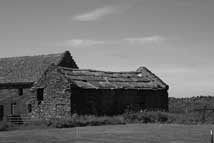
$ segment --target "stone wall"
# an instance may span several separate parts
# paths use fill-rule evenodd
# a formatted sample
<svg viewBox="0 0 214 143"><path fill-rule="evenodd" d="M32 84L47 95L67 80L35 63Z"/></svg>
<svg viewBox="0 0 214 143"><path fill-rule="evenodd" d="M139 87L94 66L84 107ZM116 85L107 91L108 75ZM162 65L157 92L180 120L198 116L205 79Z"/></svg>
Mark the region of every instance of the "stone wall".
<svg viewBox="0 0 214 143"><path fill-rule="evenodd" d="M68 81L61 76L56 70L57 69L50 69L50 70L46 72L44 76L38 81L35 86L38 85L34 90L33 103L33 108L32 117L37 118L45 119L56 118L66 118L71 116L70 103L70 94L69 89L70 89ZM44 98L40 105L38 101L37 100L37 88L44 88Z"/></svg>

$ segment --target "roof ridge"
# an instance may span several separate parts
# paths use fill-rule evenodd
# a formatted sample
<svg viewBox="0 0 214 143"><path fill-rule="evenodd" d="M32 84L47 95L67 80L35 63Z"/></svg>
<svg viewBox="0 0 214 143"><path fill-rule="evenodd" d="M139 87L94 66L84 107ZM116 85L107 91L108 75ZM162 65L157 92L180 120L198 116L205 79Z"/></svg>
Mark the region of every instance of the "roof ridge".
<svg viewBox="0 0 214 143"><path fill-rule="evenodd" d="M110 73L139 73L141 72L135 71L105 71L93 69L76 69L65 67L60 67L60 66L58 67L64 70L75 71L86 71L97 72Z"/></svg>
<svg viewBox="0 0 214 143"><path fill-rule="evenodd" d="M67 51L60 53L56 53L44 54L40 54L36 55L38 54L33 55L29 55L17 56L13 56L9 57L11 56L7 57L0 57L0 61L2 59L6 59L19 58L33 57L43 56L47 56L56 55L60 55L66 53L64 52L68 52Z"/></svg>
<svg viewBox="0 0 214 143"><path fill-rule="evenodd" d="M141 67L138 67L136 71L139 72L140 72L145 69L148 69L144 66L139 66Z"/></svg>

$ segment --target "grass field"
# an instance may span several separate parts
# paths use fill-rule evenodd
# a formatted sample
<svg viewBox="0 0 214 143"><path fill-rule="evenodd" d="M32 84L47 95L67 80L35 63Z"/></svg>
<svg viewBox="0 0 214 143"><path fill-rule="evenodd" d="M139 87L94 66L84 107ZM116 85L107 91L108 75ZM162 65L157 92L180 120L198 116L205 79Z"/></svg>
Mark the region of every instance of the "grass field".
<svg viewBox="0 0 214 143"><path fill-rule="evenodd" d="M100 142L109 143L168 143L210 143L210 129L213 128L214 130L214 125L185 125L163 124L130 124L126 125L99 126L79 127L75 128L53 129L44 129L22 130L0 132L0 143L75 143L102 143Z"/></svg>

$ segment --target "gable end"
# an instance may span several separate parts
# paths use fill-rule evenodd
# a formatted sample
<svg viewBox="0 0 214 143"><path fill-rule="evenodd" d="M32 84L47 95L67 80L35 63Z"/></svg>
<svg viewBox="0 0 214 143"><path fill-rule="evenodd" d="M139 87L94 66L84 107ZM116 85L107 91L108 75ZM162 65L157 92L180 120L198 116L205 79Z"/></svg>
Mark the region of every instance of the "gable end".
<svg viewBox="0 0 214 143"><path fill-rule="evenodd" d="M71 55L69 51L66 51L63 55L61 59L57 65L63 67L73 68L78 69L78 67L76 63Z"/></svg>

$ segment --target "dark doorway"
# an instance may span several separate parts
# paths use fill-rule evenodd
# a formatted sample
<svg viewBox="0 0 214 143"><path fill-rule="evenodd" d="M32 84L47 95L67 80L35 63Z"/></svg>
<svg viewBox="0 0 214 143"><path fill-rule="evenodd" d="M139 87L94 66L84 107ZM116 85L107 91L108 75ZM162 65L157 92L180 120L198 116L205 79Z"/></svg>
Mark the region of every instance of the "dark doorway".
<svg viewBox="0 0 214 143"><path fill-rule="evenodd" d="M38 88L37 91L37 97L38 105L41 104L42 100L43 102L44 96L43 98L44 94L44 89L42 88Z"/></svg>
<svg viewBox="0 0 214 143"><path fill-rule="evenodd" d="M4 106L2 105L0 105L0 121L2 121L4 116Z"/></svg>

